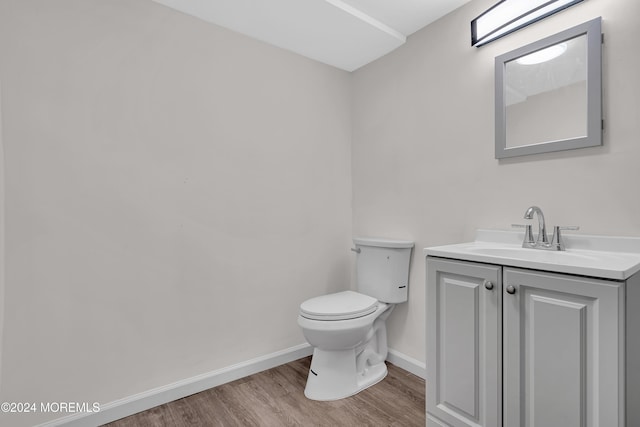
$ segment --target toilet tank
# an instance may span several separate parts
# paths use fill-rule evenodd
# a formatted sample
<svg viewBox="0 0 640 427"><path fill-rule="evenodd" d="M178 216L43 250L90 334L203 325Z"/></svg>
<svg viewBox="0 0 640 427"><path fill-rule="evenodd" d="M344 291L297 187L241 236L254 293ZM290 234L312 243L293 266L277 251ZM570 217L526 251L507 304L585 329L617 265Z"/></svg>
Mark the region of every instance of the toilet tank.
<svg viewBox="0 0 640 427"><path fill-rule="evenodd" d="M399 303L407 301L408 291L409 268L412 249L415 243L411 241L371 238L353 238L356 248L356 279L358 292L371 296L382 302L391 303Z"/></svg>

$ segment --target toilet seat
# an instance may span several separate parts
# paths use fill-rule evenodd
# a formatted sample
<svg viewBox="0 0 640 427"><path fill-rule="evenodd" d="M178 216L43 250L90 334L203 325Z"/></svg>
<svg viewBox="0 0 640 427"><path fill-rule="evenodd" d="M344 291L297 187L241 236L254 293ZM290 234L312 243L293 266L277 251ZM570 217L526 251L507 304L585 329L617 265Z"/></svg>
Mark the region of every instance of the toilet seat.
<svg viewBox="0 0 640 427"><path fill-rule="evenodd" d="M370 296L351 291L345 291L313 298L303 302L300 306L300 315L308 319L315 320L347 320L365 316L374 312L378 307L378 300Z"/></svg>

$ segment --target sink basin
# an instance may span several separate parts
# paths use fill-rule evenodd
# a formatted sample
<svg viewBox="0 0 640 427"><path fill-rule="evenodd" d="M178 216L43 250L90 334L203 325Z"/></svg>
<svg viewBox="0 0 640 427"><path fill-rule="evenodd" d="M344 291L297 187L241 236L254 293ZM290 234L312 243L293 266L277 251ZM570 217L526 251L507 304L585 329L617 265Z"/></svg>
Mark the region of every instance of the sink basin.
<svg viewBox="0 0 640 427"><path fill-rule="evenodd" d="M511 266L618 280L624 280L640 270L640 238L576 235L564 235L567 251L548 251L521 247L524 232L495 230L478 230L474 242L426 248L424 251L425 255Z"/></svg>

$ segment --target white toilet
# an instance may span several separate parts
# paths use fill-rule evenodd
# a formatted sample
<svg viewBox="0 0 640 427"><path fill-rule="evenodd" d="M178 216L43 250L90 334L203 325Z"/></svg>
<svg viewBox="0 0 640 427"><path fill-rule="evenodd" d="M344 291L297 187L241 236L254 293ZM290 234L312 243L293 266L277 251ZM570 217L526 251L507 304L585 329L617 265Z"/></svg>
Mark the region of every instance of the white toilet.
<svg viewBox="0 0 640 427"><path fill-rule="evenodd" d="M315 400L336 400L350 396L382 380L387 374L385 360L387 355L386 320L395 304L407 301L408 282L411 253L414 243L410 241L364 238L354 238L357 270L357 292L347 291L316 297L303 302L300 306L298 321L308 342L315 348L305 389L305 397Z"/></svg>

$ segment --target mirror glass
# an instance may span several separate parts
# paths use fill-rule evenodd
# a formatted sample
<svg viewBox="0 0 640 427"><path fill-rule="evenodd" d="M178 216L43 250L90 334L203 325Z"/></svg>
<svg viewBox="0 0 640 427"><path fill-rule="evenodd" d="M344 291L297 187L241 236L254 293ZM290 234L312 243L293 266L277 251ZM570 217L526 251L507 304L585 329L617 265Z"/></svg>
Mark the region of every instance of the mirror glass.
<svg viewBox="0 0 640 427"><path fill-rule="evenodd" d="M530 145L542 141L562 140L579 136L586 136L587 132L586 119L587 81L586 62L587 57L586 44L586 34L507 62L505 68L505 83L506 147L513 147Z"/></svg>
<svg viewBox="0 0 640 427"><path fill-rule="evenodd" d="M601 145L601 111L600 18L496 58L496 158L500 158Z"/></svg>

